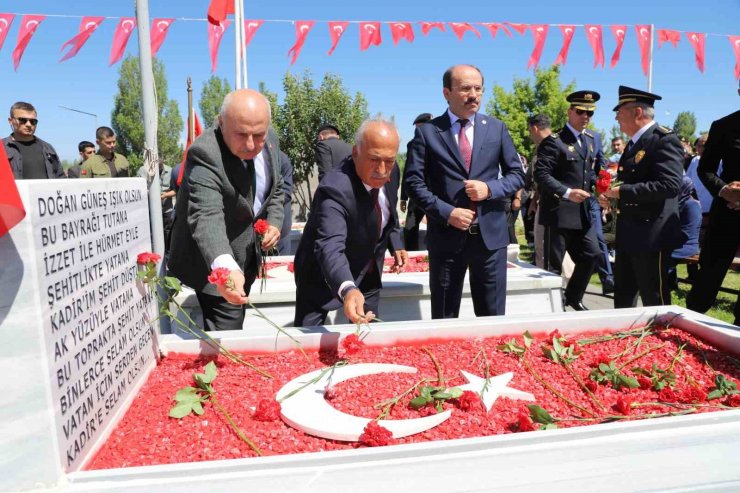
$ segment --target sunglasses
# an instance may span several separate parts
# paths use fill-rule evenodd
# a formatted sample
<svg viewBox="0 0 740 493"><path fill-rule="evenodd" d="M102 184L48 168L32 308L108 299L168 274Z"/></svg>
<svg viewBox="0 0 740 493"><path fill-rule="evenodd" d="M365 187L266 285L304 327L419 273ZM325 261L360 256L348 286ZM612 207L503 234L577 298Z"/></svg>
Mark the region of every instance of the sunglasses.
<svg viewBox="0 0 740 493"><path fill-rule="evenodd" d="M592 110L585 110L577 109L575 110L577 114L577 115L581 116L582 115L585 113L586 114L590 117L592 117L594 113L594 111Z"/></svg>
<svg viewBox="0 0 740 493"><path fill-rule="evenodd" d="M34 118L17 117L13 117L22 125L24 125L29 122L35 127L38 123L38 119Z"/></svg>

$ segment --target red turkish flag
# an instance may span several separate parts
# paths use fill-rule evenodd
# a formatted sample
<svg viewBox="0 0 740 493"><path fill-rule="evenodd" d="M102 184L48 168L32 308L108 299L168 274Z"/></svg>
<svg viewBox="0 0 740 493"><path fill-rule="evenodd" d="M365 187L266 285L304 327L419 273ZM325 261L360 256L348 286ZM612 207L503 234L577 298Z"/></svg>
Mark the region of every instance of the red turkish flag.
<svg viewBox="0 0 740 493"><path fill-rule="evenodd" d="M641 54L642 66L644 74L647 75L649 68L649 59L650 43L652 36L651 25L636 25L635 28L638 39L638 43Z"/></svg>
<svg viewBox="0 0 740 493"><path fill-rule="evenodd" d="M702 73L704 72L705 52L705 33L700 33L686 32L685 34L691 44L694 48L695 52L695 58L697 67Z"/></svg>
<svg viewBox="0 0 740 493"><path fill-rule="evenodd" d="M339 41L349 24L349 22L343 21L329 21L328 24L332 45L328 53L330 56L334 51Z"/></svg>
<svg viewBox="0 0 740 493"><path fill-rule="evenodd" d="M316 21L295 21L296 37L296 43L289 49L288 54L291 58L291 65L295 63L305 42L309 32L314 25Z"/></svg>
<svg viewBox="0 0 740 493"><path fill-rule="evenodd" d="M208 20L210 24L217 26L224 20L225 20L228 14L235 14L234 10L235 4L234 0L211 0L207 13Z"/></svg>
<svg viewBox="0 0 740 493"><path fill-rule="evenodd" d="M381 26L379 22L359 22L360 34L360 47L361 51L367 50L371 44L377 46L381 45Z"/></svg>
<svg viewBox="0 0 740 493"><path fill-rule="evenodd" d="M602 30L602 25L585 25L588 40L594 54L594 67L596 67L600 64L603 68L605 62L603 45Z"/></svg>
<svg viewBox="0 0 740 493"><path fill-rule="evenodd" d="M187 151L190 146L195 138L202 134L203 130L200 122L196 113L193 110L193 121L188 117L188 129L187 134L188 136L182 159L178 176L176 180L177 185L180 186L182 182L184 174ZM192 141L189 134L191 134L190 129L192 125L193 129L193 135L194 137Z"/></svg>
<svg viewBox="0 0 740 493"><path fill-rule="evenodd" d="M60 62L64 61L76 55L95 30L98 28L105 18L103 17L98 17L84 16L81 21L78 34L63 44L61 50L62 51L68 46L73 46L60 60Z"/></svg>
<svg viewBox="0 0 740 493"><path fill-rule="evenodd" d="M500 28L506 33L508 37L512 37L511 33L507 26L501 23L478 23L488 29L492 37L495 38L497 33Z"/></svg>
<svg viewBox="0 0 740 493"><path fill-rule="evenodd" d="M610 27L616 41L616 47L611 59L610 66L613 69L619 61L624 42L626 31L626 25L611 25Z"/></svg>
<svg viewBox="0 0 740 493"><path fill-rule="evenodd" d="M114 34L111 49L109 66L118 62L122 57L127 43L136 25L136 19L132 17L122 17L119 21Z"/></svg>
<svg viewBox="0 0 740 493"><path fill-rule="evenodd" d="M505 24L509 26L521 35L525 34L528 27L528 25L526 24L516 23L512 23L506 22Z"/></svg>
<svg viewBox="0 0 740 493"><path fill-rule="evenodd" d="M16 46L12 53L12 57L14 64L14 69L17 70L24 52L33 35L41 22L46 18L42 15L24 15L21 20L21 26L18 33Z"/></svg>
<svg viewBox="0 0 740 493"><path fill-rule="evenodd" d="M479 38L481 37L480 33L472 26L468 23L463 23L449 22L448 24L455 33L461 42L466 31L471 31Z"/></svg>
<svg viewBox="0 0 740 493"><path fill-rule="evenodd" d="M531 25L529 26L532 32L534 40L534 48L528 62L527 70L534 65L535 69L539 63L546 39L549 27L546 23L539 25Z"/></svg>
<svg viewBox="0 0 740 493"><path fill-rule="evenodd" d="M244 47L247 48L256 32L263 23L263 20L244 20Z"/></svg>
<svg viewBox="0 0 740 493"><path fill-rule="evenodd" d="M220 43L225 31L231 25L231 20L225 18L221 23L216 25L209 23L208 26L208 41L209 49L212 65L212 72L215 72L217 67L217 60Z"/></svg>
<svg viewBox="0 0 740 493"><path fill-rule="evenodd" d="M414 33L410 22L389 22L388 24L390 28L394 44L397 45L401 39L406 39L410 43L412 43L414 39Z"/></svg>
<svg viewBox="0 0 740 493"><path fill-rule="evenodd" d="M733 47L736 60L735 71L735 78L740 80L740 36L728 36L728 40L729 40Z"/></svg>
<svg viewBox="0 0 740 493"><path fill-rule="evenodd" d="M11 167L8 160L4 145L0 144L0 237L4 236L8 231L25 217L26 213L17 188Z"/></svg>
<svg viewBox="0 0 740 493"><path fill-rule="evenodd" d="M11 26L15 16L14 14L0 14L0 48L1 48L6 38Z"/></svg>
<svg viewBox="0 0 740 493"><path fill-rule="evenodd" d="M152 20L150 43L151 47L151 56L154 57L157 53L164 41L170 26L176 19L171 18L156 18Z"/></svg>
<svg viewBox="0 0 740 493"><path fill-rule="evenodd" d="M563 37L563 43L560 51L554 63L555 65L560 64L566 65L567 58L571 42L574 35L575 26L571 25L562 25L558 27L560 27L561 33Z"/></svg>
<svg viewBox="0 0 740 493"><path fill-rule="evenodd" d="M679 31L663 29L657 29L659 48L661 47L664 42L670 42L673 46L675 48L680 40L680 33Z"/></svg>
<svg viewBox="0 0 740 493"><path fill-rule="evenodd" d="M443 22L420 22L422 34L426 37L430 31L434 28L438 29L443 32L445 31L445 27Z"/></svg>

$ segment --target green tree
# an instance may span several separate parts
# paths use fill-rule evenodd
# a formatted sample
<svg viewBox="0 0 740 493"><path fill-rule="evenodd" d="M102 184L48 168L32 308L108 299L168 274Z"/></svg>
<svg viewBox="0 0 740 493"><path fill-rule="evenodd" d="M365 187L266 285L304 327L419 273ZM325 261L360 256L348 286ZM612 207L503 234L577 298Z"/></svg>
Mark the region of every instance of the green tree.
<svg viewBox="0 0 740 493"><path fill-rule="evenodd" d="M533 82L530 78L519 79L515 77L512 91L508 92L501 86L494 84L492 92L493 96L486 108L487 113L500 119L506 124L514 142L516 149L523 154L529 154L533 149L533 143L528 132L527 120L529 116L539 113L544 113L550 117L553 130L561 128L567 122L567 112L569 105L565 98L575 87L575 80L563 88L560 78L560 69L558 65L545 69L536 69Z"/></svg>
<svg viewBox="0 0 740 493"><path fill-rule="evenodd" d="M111 116L111 125L117 136L118 151L126 156L130 164L129 175L134 176L143 163L143 155L145 146L143 108L141 100L141 78L138 58L128 55L123 61L119 70L118 91L114 98L114 106ZM179 142L183 126L183 121L175 100L167 99L167 82L163 63L154 57L153 68L158 110L157 141L159 157L168 165L173 165L181 161L183 149Z"/></svg>
<svg viewBox="0 0 740 493"><path fill-rule="evenodd" d="M205 128L213 126L216 122L224 98L231 90L230 85L226 79L212 75L203 85L198 105L203 122Z"/></svg>
<svg viewBox="0 0 740 493"><path fill-rule="evenodd" d="M695 137L696 127L697 126L696 117L694 113L690 111L683 111L678 113L672 129L680 138L684 138L688 141L693 143Z"/></svg>

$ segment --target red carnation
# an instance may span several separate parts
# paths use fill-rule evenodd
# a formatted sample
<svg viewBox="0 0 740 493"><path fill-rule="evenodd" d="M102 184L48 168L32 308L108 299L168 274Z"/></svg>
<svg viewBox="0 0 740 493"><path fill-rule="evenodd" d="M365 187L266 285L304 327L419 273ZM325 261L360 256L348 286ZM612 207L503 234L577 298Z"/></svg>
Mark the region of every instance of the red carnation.
<svg viewBox="0 0 740 493"><path fill-rule="evenodd" d="M527 411L520 411L517 420L518 429L520 432L535 431L537 430L533 421Z"/></svg>
<svg viewBox="0 0 740 493"><path fill-rule="evenodd" d="M603 169L599 171L598 178L596 184L596 190L599 195L609 190L611 182L611 176L609 172Z"/></svg>
<svg viewBox="0 0 740 493"><path fill-rule="evenodd" d="M160 262L161 256L157 254L149 252L142 252L137 257L137 265L146 265L150 262L155 263Z"/></svg>
<svg viewBox="0 0 740 493"><path fill-rule="evenodd" d="M482 408L482 403L480 397L477 393L467 390L462 392L462 394L457 400L458 406L462 411L471 412Z"/></svg>
<svg viewBox="0 0 740 493"><path fill-rule="evenodd" d="M292 262L290 262L287 267L287 268L289 272L294 273L294 263Z"/></svg>
<svg viewBox="0 0 740 493"><path fill-rule="evenodd" d="M688 386L679 396L679 401L686 403L701 403L706 402L707 398L707 394L702 390L692 386Z"/></svg>
<svg viewBox="0 0 740 493"><path fill-rule="evenodd" d="M556 329L554 330L547 335L552 339L558 338L558 339L562 338L562 336L558 329Z"/></svg>
<svg viewBox="0 0 740 493"><path fill-rule="evenodd" d="M218 286L226 286L229 280L230 270L224 267L220 267L213 270L208 277L209 283L214 284Z"/></svg>
<svg viewBox="0 0 740 493"><path fill-rule="evenodd" d="M280 403L272 399L263 399L259 401L253 416L253 420L267 422L275 421L280 418L280 414L281 408Z"/></svg>
<svg viewBox="0 0 740 493"><path fill-rule="evenodd" d="M726 405L733 407L740 407L740 394L734 394L729 396L728 396L725 402Z"/></svg>
<svg viewBox="0 0 740 493"><path fill-rule="evenodd" d="M262 236L267 232L269 227L269 223L264 219L258 219L254 224L254 229L256 234L260 236Z"/></svg>
<svg viewBox="0 0 740 493"><path fill-rule="evenodd" d="M652 388L653 384L651 379L644 376L638 376L637 379L638 382L641 390L648 390Z"/></svg>
<svg viewBox="0 0 740 493"><path fill-rule="evenodd" d="M342 339L342 346L345 351L346 355L353 355L359 352L365 345L363 341L359 337L357 334L351 334Z"/></svg>
<svg viewBox="0 0 740 493"><path fill-rule="evenodd" d="M623 395L618 398L617 401L613 407L616 411L623 415L629 415L631 411L632 401L630 397Z"/></svg>
<svg viewBox="0 0 740 493"><path fill-rule="evenodd" d="M365 427L362 434L360 435L359 440L361 443L367 446L383 446L388 445L393 436L391 431L379 425L377 421L371 420Z"/></svg>
<svg viewBox="0 0 740 493"><path fill-rule="evenodd" d="M589 380L585 382L585 384L586 388L592 392L592 393L597 391L596 390L598 389L598 383L592 380Z"/></svg>
<svg viewBox="0 0 740 493"><path fill-rule="evenodd" d="M659 393L659 400L662 402L668 402L670 403L675 402L678 400L676 395L674 391L669 387L664 387Z"/></svg>

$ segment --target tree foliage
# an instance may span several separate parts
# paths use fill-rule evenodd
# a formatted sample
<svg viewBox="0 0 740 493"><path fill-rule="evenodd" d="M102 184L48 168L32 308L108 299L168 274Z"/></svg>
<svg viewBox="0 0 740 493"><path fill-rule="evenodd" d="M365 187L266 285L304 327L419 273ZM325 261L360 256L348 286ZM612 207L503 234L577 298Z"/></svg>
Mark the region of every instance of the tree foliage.
<svg viewBox="0 0 740 493"><path fill-rule="evenodd" d="M284 98L282 104L278 103L277 95L265 88L264 84L260 84L260 91L270 100L273 113L272 124L279 136L281 150L289 156L293 165L294 191L294 199L299 205L303 216L307 212L311 201L311 189L309 183L311 177L317 175L314 147L316 141L317 131L321 124L329 122L340 128L341 139L351 143L355 132L368 115L366 98L358 91L353 98L344 87L340 77L332 74L325 74L320 86L316 88L311 74L307 71L301 76L287 73L283 80Z"/></svg>
<svg viewBox="0 0 740 493"><path fill-rule="evenodd" d="M129 174L134 177L143 163L143 154L145 145L141 77L138 58L128 55L123 61L119 70L118 91L114 98L114 105L111 116L111 125L117 136L117 150L128 158L130 165ZM183 149L179 142L184 125L176 101L167 97L167 84L164 65L159 59L152 58L158 116L157 141L159 158L164 159L165 164L173 165L181 161Z"/></svg>
<svg viewBox="0 0 740 493"><path fill-rule="evenodd" d="M674 133L690 142L694 141L697 124L695 114L691 111L683 111L679 112L674 123L673 128Z"/></svg>
<svg viewBox="0 0 740 493"><path fill-rule="evenodd" d="M536 69L533 82L531 78L514 79L512 91L508 92L501 86L494 84L493 89L493 96L486 108L487 113L500 119L506 124L514 142L516 149L524 155L530 155L534 145L528 133L527 119L532 115L539 113L544 113L550 117L553 130L561 128L567 122L567 112L569 105L565 98L575 87L574 80L563 88L560 78L560 70L557 65L546 69Z"/></svg>
<svg viewBox="0 0 740 493"><path fill-rule="evenodd" d="M212 75L203 85L198 105L199 105L200 113L205 128L213 126L216 122L224 98L231 90L230 85L226 79Z"/></svg>

